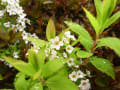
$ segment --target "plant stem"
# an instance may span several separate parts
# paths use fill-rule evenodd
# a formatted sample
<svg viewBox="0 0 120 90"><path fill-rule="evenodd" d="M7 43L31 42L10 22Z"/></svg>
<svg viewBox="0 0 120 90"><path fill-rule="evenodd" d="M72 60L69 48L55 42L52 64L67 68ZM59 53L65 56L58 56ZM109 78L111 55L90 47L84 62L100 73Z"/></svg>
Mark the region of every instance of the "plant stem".
<svg viewBox="0 0 120 90"><path fill-rule="evenodd" d="M100 29L98 34L95 40L91 49L92 54L97 44L97 40L99 39L101 31L101 29Z"/></svg>
<svg viewBox="0 0 120 90"><path fill-rule="evenodd" d="M97 43L97 41L99 38L100 37L96 37L95 42L94 42L92 47L91 52L93 52L95 47Z"/></svg>

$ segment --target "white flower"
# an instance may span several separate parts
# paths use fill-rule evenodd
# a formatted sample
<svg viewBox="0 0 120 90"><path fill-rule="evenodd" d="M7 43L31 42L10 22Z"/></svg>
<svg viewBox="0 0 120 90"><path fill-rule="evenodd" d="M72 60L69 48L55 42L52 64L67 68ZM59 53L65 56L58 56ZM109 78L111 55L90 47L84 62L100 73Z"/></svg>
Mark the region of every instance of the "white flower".
<svg viewBox="0 0 120 90"><path fill-rule="evenodd" d="M70 34L72 33L69 31L68 31L64 33L65 37L70 38L73 40L76 40L75 36Z"/></svg>
<svg viewBox="0 0 120 90"><path fill-rule="evenodd" d="M78 77L77 78L77 74L74 70L70 75L69 73L69 78L73 81L77 81Z"/></svg>
<svg viewBox="0 0 120 90"><path fill-rule="evenodd" d="M64 43L69 43L68 39L65 37L63 37L62 40Z"/></svg>
<svg viewBox="0 0 120 90"><path fill-rule="evenodd" d="M51 44L52 42L51 47L52 48L56 48L54 49L59 50L62 45L63 47L63 42L61 41L59 41L59 37L57 37L59 36L55 37L55 39L51 39Z"/></svg>
<svg viewBox="0 0 120 90"><path fill-rule="evenodd" d="M89 90L91 87L88 79L84 80L81 80L81 84L78 86L80 89L81 90Z"/></svg>
<svg viewBox="0 0 120 90"><path fill-rule="evenodd" d="M10 22L6 22L8 23L4 23L4 26L8 28L9 26L10 28Z"/></svg>
<svg viewBox="0 0 120 90"><path fill-rule="evenodd" d="M40 48L39 46L35 46L34 44L33 48L35 52L35 53L39 53L37 52L41 49Z"/></svg>
<svg viewBox="0 0 120 90"><path fill-rule="evenodd" d="M70 67L74 65L74 60L75 59L71 58L67 61L68 66Z"/></svg>
<svg viewBox="0 0 120 90"><path fill-rule="evenodd" d="M5 10L0 10L0 19L4 14Z"/></svg>
<svg viewBox="0 0 120 90"><path fill-rule="evenodd" d="M51 53L51 58L52 60L58 58L60 57L58 55L57 57L57 52L54 50L52 50Z"/></svg>
<svg viewBox="0 0 120 90"><path fill-rule="evenodd" d="M74 67L78 69L79 67L79 65L75 65Z"/></svg>
<svg viewBox="0 0 120 90"><path fill-rule="evenodd" d="M72 52L74 48L70 45L69 44L66 48L66 50L68 53L72 53Z"/></svg>
<svg viewBox="0 0 120 90"><path fill-rule="evenodd" d="M81 71L79 71L81 70L77 71L77 77L80 78L84 78L85 74Z"/></svg>
<svg viewBox="0 0 120 90"><path fill-rule="evenodd" d="M76 40L75 36L71 35L70 37L72 40Z"/></svg>
<svg viewBox="0 0 120 90"><path fill-rule="evenodd" d="M64 58L67 58L67 54L64 52L63 54Z"/></svg>
<svg viewBox="0 0 120 90"><path fill-rule="evenodd" d="M65 37L70 38L71 38L71 33L72 32L68 31L64 33Z"/></svg>
<svg viewBox="0 0 120 90"><path fill-rule="evenodd" d="M19 59L18 52L14 52L13 55L13 57L17 59L18 57Z"/></svg>

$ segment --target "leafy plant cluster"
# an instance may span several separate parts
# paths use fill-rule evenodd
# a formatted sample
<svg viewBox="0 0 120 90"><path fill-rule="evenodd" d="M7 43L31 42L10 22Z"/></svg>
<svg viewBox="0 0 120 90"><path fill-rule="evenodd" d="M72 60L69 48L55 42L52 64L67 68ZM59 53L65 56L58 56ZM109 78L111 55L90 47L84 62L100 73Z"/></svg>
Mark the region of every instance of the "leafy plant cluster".
<svg viewBox="0 0 120 90"><path fill-rule="evenodd" d="M91 64L99 70L109 76L113 79L115 79L115 74L113 66L110 60L102 58L102 57L95 56L95 51L99 48L104 46L114 50L117 55L120 56L120 41L118 38L114 37L103 37L101 36L104 31L105 33L105 29L115 22L115 21L119 19L120 15L120 11L112 15L112 13L116 5L117 0L103 0L105 1L98 0L94 0L97 14L97 17L93 16L88 10L83 7L83 9L85 12L89 20L95 31L96 35L96 37L94 41L93 39L86 29L84 28L80 25L76 23L65 21L65 24L69 27L61 33L57 36L56 36L56 32L54 24L52 20L49 21L47 26L46 33L47 41L36 38L29 36L28 39L37 46L41 48L40 49L37 53L35 52L33 47L30 47L32 48L28 50L28 62L25 62L21 60L17 60L9 57L4 56L4 59L19 71L19 72L16 76L14 84L16 89L17 90L50 90L48 89L55 90L78 90L78 86L82 80L89 78L89 74L85 74L84 73L85 77L80 79L76 82L74 81L72 82L70 77L70 73L77 70L81 69L82 65L86 65ZM68 34L69 30L71 30L73 34L77 35L76 36L71 38L71 36L64 41L63 39L65 36L66 31ZM73 59L74 64L72 66L68 66L70 65L70 58L74 58ZM54 55L56 57L52 57L52 52L54 49L54 54L56 53L58 54ZM84 48L79 47L79 42ZM84 62L80 62L80 59L84 60L82 61ZM67 46L71 46L68 48L67 50ZM56 37L59 38L60 39L56 39ZM85 71L82 72L86 73ZM89 88L86 89L89 90Z"/></svg>

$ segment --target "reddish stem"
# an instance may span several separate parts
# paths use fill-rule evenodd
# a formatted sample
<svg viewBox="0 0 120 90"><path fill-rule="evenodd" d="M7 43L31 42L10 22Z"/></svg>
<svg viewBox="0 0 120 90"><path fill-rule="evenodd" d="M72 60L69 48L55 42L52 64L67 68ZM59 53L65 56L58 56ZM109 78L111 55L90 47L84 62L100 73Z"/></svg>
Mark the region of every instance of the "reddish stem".
<svg viewBox="0 0 120 90"><path fill-rule="evenodd" d="M101 31L101 28L95 40L91 49L91 52L93 52L97 44L97 40L99 39Z"/></svg>
<svg viewBox="0 0 120 90"><path fill-rule="evenodd" d="M95 47L97 43L97 41L99 37L96 37L95 42L94 42L92 47L91 52L93 52Z"/></svg>

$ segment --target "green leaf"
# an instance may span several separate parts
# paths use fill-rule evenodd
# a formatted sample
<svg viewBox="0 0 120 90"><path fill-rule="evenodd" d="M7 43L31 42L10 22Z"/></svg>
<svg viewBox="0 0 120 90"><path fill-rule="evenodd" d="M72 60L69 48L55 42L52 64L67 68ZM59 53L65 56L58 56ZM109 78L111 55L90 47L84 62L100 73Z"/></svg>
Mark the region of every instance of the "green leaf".
<svg viewBox="0 0 120 90"><path fill-rule="evenodd" d="M95 5L97 13L97 21L98 19L100 25L101 22L101 14L102 16L101 11L101 4L102 6L101 0L94 0Z"/></svg>
<svg viewBox="0 0 120 90"><path fill-rule="evenodd" d="M37 38L29 37L28 37L29 41L30 41L37 46L42 47L43 47L48 43L45 41Z"/></svg>
<svg viewBox="0 0 120 90"><path fill-rule="evenodd" d="M27 90L27 85L28 87L27 83L27 80L25 79L25 75L21 73L18 73L16 76L15 82L14 83L16 90Z"/></svg>
<svg viewBox="0 0 120 90"><path fill-rule="evenodd" d="M35 85L31 87L30 90L43 90L43 86L41 82L35 84L33 84Z"/></svg>
<svg viewBox="0 0 120 90"><path fill-rule="evenodd" d="M19 60L16 60L12 58L8 57L4 57L6 56L2 57L10 64L18 70L23 73L27 75L31 76L36 72L32 65Z"/></svg>
<svg viewBox="0 0 120 90"><path fill-rule="evenodd" d="M49 39L55 38L56 32L54 23L52 19L50 19L47 26L46 31L46 36L49 41L51 40Z"/></svg>
<svg viewBox="0 0 120 90"><path fill-rule="evenodd" d="M52 90L78 90L78 88L72 81L67 78L57 75L58 76L54 76L50 78L46 81L46 85Z"/></svg>
<svg viewBox="0 0 120 90"><path fill-rule="evenodd" d="M43 75L44 77L48 77L59 70L59 69L63 68L64 65L67 61L67 59L56 59L51 61L50 61L45 64L43 68Z"/></svg>
<svg viewBox="0 0 120 90"><path fill-rule="evenodd" d="M70 22L66 22L68 21L64 22L69 26L71 30L79 35L79 39L80 43L84 46L87 51L90 51L92 47L93 43L93 42L92 38L88 32L88 31L78 24Z"/></svg>
<svg viewBox="0 0 120 90"><path fill-rule="evenodd" d="M106 46L114 50L118 55L119 57L120 55L120 40L118 38L112 37L106 37L108 38L103 38L98 40L98 46L97 44L96 48L104 46Z"/></svg>
<svg viewBox="0 0 120 90"><path fill-rule="evenodd" d="M103 72L114 79L115 79L115 75L114 70L111 63L107 60L102 58L94 57L92 57L90 62L99 70Z"/></svg>
<svg viewBox="0 0 120 90"><path fill-rule="evenodd" d="M33 65L34 68L37 72L39 68L38 69L38 64L39 62L37 60L35 51L33 49L29 49L28 52L28 59L30 64Z"/></svg>
<svg viewBox="0 0 120 90"><path fill-rule="evenodd" d="M77 52L77 56L80 58L87 58L92 56L93 54L92 53L81 50L80 50Z"/></svg>
<svg viewBox="0 0 120 90"><path fill-rule="evenodd" d="M110 16L115 8L117 0L109 0L111 1L110 8L108 10L108 18Z"/></svg>
<svg viewBox="0 0 120 90"><path fill-rule="evenodd" d="M40 68L39 71L36 72L33 76L33 80L39 79L41 75L41 71L42 72Z"/></svg>
<svg viewBox="0 0 120 90"><path fill-rule="evenodd" d="M44 52L45 48L44 47L40 49L36 55L37 61L39 68L40 69L41 67L41 70L45 62L45 57L46 59L45 54L45 50Z"/></svg>
<svg viewBox="0 0 120 90"><path fill-rule="evenodd" d="M83 8L91 24L95 30L96 34L98 35L100 27L99 28L99 24L95 17L87 10L84 8Z"/></svg>
<svg viewBox="0 0 120 90"><path fill-rule="evenodd" d="M119 11L116 13L108 19L106 21L103 26L102 30L103 30L112 24L120 18L120 11Z"/></svg>
<svg viewBox="0 0 120 90"><path fill-rule="evenodd" d="M64 67L59 70L60 71L56 73L63 77L68 77L69 74L68 74L67 70L68 68L64 66Z"/></svg>
<svg viewBox="0 0 120 90"><path fill-rule="evenodd" d="M3 78L1 74L0 75L0 80L3 80Z"/></svg>
<svg viewBox="0 0 120 90"><path fill-rule="evenodd" d="M105 22L112 13L114 9L116 4L116 0L105 0L103 1L102 10L102 19L101 17L103 24Z"/></svg>

